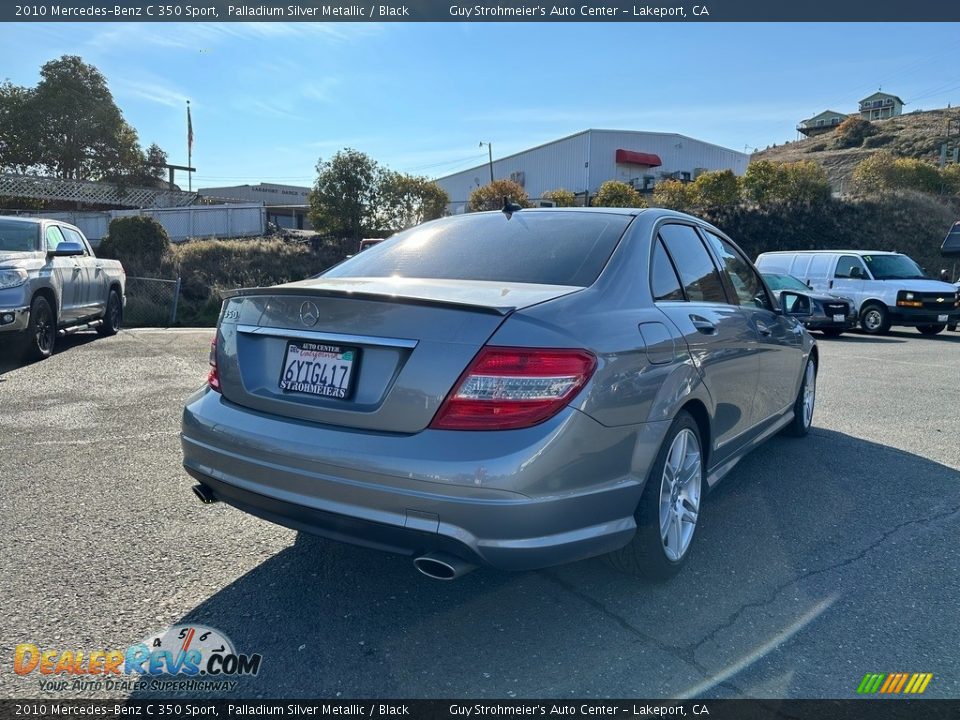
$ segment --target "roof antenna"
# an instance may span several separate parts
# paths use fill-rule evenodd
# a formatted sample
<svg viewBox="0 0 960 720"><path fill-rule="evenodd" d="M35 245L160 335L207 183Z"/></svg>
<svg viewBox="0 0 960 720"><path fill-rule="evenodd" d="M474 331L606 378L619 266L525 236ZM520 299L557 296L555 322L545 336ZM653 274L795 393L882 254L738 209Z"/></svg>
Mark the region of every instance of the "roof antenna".
<svg viewBox="0 0 960 720"><path fill-rule="evenodd" d="M503 196L503 207L501 210L508 220L510 220L513 213L522 209L522 206L509 200L508 196Z"/></svg>

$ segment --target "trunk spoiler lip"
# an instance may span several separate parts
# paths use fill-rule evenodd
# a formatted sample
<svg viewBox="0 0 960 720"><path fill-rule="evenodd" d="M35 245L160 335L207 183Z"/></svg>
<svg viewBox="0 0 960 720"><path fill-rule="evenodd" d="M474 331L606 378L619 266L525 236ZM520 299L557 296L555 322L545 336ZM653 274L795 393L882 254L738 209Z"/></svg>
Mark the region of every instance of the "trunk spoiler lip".
<svg viewBox="0 0 960 720"><path fill-rule="evenodd" d="M224 291L220 294L224 301L236 298L271 295L321 297L350 297L364 300L387 301L397 303L423 306L446 307L468 309L493 315L506 316L520 309L524 309L586 289L579 286L568 286L570 291L558 295L553 298L545 298L524 304L490 305L460 301L453 299L426 298L381 292L375 292L324 287L280 286L270 287L251 287Z"/></svg>

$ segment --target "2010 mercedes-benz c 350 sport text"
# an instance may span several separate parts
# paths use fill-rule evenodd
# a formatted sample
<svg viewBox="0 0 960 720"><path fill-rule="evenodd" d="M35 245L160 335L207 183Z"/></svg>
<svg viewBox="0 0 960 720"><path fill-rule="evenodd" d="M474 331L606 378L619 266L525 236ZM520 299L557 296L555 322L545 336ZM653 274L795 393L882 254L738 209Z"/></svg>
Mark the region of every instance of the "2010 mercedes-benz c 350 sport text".
<svg viewBox="0 0 960 720"><path fill-rule="evenodd" d="M782 429L802 437L810 427L816 394L818 348L800 321L785 312L746 256L716 228L688 215L657 209L517 209L448 217L404 231L310 280L237 292L225 301L213 346L208 384L188 400L181 421L185 469L200 482L193 490L205 502L221 500L256 516L325 537L408 554L423 574L449 580L481 564L503 569L537 568L603 554L622 569L660 578L674 573L688 556L707 491L752 448Z"/></svg>

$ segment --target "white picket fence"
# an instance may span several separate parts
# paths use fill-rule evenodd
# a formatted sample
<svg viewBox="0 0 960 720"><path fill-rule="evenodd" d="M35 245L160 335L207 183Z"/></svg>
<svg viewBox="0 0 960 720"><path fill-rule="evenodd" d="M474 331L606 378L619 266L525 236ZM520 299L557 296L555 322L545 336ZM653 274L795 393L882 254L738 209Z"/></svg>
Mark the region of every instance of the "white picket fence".
<svg viewBox="0 0 960 720"><path fill-rule="evenodd" d="M78 226L86 237L95 245L107 234L110 221L115 218L142 215L153 217L164 227L172 242L181 242L193 238L223 238L252 237L262 235L266 232L266 210L262 203L239 203L208 206L204 205L176 208L153 208L137 210L119 210L95 212L80 211L74 212L67 211L39 213L39 216L57 219Z"/></svg>

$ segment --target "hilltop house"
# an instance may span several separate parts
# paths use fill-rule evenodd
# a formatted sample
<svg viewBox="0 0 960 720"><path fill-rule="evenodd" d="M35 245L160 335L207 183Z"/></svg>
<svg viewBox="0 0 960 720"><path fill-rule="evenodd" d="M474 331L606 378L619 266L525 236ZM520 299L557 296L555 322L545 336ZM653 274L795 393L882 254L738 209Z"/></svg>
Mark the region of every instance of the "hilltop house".
<svg viewBox="0 0 960 720"><path fill-rule="evenodd" d="M797 127L797 131L808 137L824 133L835 128L848 117L846 114L830 110L826 110L806 120L801 120Z"/></svg>
<svg viewBox="0 0 960 720"><path fill-rule="evenodd" d="M863 119L872 121L886 119L901 115L904 103L900 98L894 95L879 91L859 101L859 106L860 114Z"/></svg>

